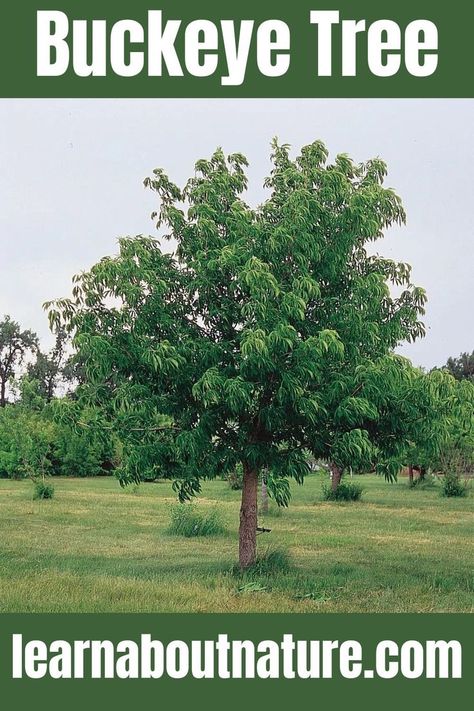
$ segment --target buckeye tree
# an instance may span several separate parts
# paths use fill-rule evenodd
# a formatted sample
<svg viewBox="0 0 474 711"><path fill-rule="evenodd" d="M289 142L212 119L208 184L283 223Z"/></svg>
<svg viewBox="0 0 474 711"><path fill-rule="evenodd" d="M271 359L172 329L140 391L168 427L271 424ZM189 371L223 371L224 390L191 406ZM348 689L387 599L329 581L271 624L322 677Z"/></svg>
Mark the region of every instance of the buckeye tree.
<svg viewBox="0 0 474 711"><path fill-rule="evenodd" d="M413 339L424 331L419 319L425 299L424 292L410 283L410 266L377 256L372 246L387 227L405 222L401 198L383 184L387 166L378 158L358 165L344 154L329 162L326 147L318 141L302 148L300 155L292 160L288 146L273 142L266 200L255 209L245 202L247 160L239 152L226 157L220 148L207 160L199 160L185 187L177 187L160 168L144 184L158 195L158 207L154 216L162 240L172 240L166 251L159 240L148 236L120 238L118 255L104 258L88 271L75 277L72 297L49 304L51 324L65 323L87 367L88 384L84 391L102 404L126 445L121 481L138 481L146 471L171 475L181 501L199 492L201 480L230 472L240 462L244 470L239 535L240 567L250 567L256 558L257 486L260 472L265 468L270 494L286 504L290 477L301 483L307 471L307 454L330 461L336 484L345 468L370 466L385 455L377 441L375 399L388 388L387 369L382 366L371 389L361 382L361 374L373 363L382 362L402 340ZM399 286L395 296L389 285Z"/></svg>

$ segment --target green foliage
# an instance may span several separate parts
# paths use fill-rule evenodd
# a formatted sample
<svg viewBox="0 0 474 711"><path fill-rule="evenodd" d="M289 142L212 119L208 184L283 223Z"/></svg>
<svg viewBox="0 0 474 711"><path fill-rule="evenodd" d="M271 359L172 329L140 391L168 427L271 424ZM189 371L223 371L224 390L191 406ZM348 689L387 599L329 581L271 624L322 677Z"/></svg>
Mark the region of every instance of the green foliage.
<svg viewBox="0 0 474 711"><path fill-rule="evenodd" d="M54 495L54 486L51 484L49 484L42 480L38 480L34 482L33 500L43 500L52 499Z"/></svg>
<svg viewBox="0 0 474 711"><path fill-rule="evenodd" d="M329 162L327 149L319 140L302 148L297 158L290 157L290 147L272 142L271 171L264 183L268 198L255 209L245 202L247 159L238 152L227 156L218 148L210 158L199 160L184 187L174 184L160 168L144 182L158 197L158 209L153 215L161 238L173 240L174 252L165 251L158 240L143 235L119 240L118 254L103 259L73 279L72 296L46 305L53 328L64 327L71 336L87 377L79 396L103 411L124 447L123 463L116 473L122 485L148 477L170 476L181 503L201 492L202 480L225 476L241 463L245 472L242 501L249 514L240 520L248 529L241 539L249 549L241 554L242 568L255 560L255 488L252 483L263 469L268 477L268 491L278 505L288 506L291 478L301 484L309 470L309 458L327 460L340 470L369 471L375 468L393 481L407 450L413 428L401 431L401 444L389 429L404 407L399 380L410 380L412 365L392 353L399 344L424 335L425 290L412 284L410 265L380 257L372 246L390 226L404 223L406 217L399 197L384 185L386 166L379 158L358 165L344 154Z"/></svg>
<svg viewBox="0 0 474 711"><path fill-rule="evenodd" d="M44 399L37 395L35 385L36 381L26 380L22 382L22 393L28 392L28 397L22 396L21 404L8 406L0 410L0 476L13 478L34 477L40 475L91 476L109 472L117 461L119 447L115 437L104 425L103 419L96 409L84 407L77 402L66 400L56 400L46 405Z"/></svg>
<svg viewBox="0 0 474 711"><path fill-rule="evenodd" d="M67 335L64 329L59 328L56 334L55 344L50 353L45 353L38 348L36 352L36 357L34 362L29 364L27 370L27 375L28 379L33 380L37 383L38 392L45 401L50 402L54 396L63 374L63 367L67 358L66 351Z"/></svg>
<svg viewBox="0 0 474 711"><path fill-rule="evenodd" d="M0 322L0 407L5 407L7 400L7 387L8 383L14 381L18 375L18 370L25 360L26 356L37 351L38 345L38 338L36 334L29 330L22 330L19 324L7 315Z"/></svg>
<svg viewBox="0 0 474 711"><path fill-rule="evenodd" d="M381 394L379 401L379 416L377 427L376 443L381 454L376 463L376 472L385 474L386 478L396 478L396 473L404 466L412 465L420 469L444 472L449 468L448 461L453 451L463 452L464 459L474 461L474 384L467 381L457 382L448 372L437 370L426 373L414 367L407 361L396 357L399 363L387 380L390 384L385 393ZM386 358L383 368L391 367ZM374 364L368 369L378 368L380 364Z"/></svg>
<svg viewBox="0 0 474 711"><path fill-rule="evenodd" d="M470 353L464 352L460 354L460 356L456 358L449 358L445 366L448 371L458 380L466 379L474 383L474 350Z"/></svg>
<svg viewBox="0 0 474 711"><path fill-rule="evenodd" d="M49 475L54 472L55 462L54 454L56 433L54 423L47 419L43 418L42 413L16 406L9 406L0 411L0 474L12 478L19 478Z"/></svg>
<svg viewBox="0 0 474 711"><path fill-rule="evenodd" d="M283 508L288 507L291 497L290 485L288 479L275 476L272 471L266 471L265 476L268 496L273 499L279 508ZM297 479L300 484L303 481ZM305 461L305 468L307 465Z"/></svg>
<svg viewBox="0 0 474 711"><path fill-rule="evenodd" d="M424 292L411 284L409 266L369 254L364 245L378 239L390 224L404 222L404 213L399 198L382 184L386 169L379 159L356 165L345 155L328 164L326 148L318 141L303 148L297 160L290 159L289 148L273 142L273 168L265 184L271 194L262 206L253 210L241 198L247 184L245 158L238 153L227 157L218 149L210 159L198 161L195 174L181 190L159 169L145 183L161 198L156 224L178 243L174 255L162 252L158 242L147 237L120 240L119 255L105 259L74 279L73 299L60 299L49 312L52 325L64 322L85 362L91 386L88 392L107 408L127 446L124 476L135 480L156 461L173 474L182 500L200 490L200 480L233 470L239 460L257 468L267 467L274 479L303 478L308 469L302 450L305 446L315 457L336 458L341 465L365 466L379 454L371 428L378 417L377 394L386 391L383 368L370 398L359 386L358 369L386 356L401 340L411 340L424 331L417 317L423 312ZM400 297L391 297L389 282L405 287ZM159 420L168 416L167 429Z"/></svg>
<svg viewBox="0 0 474 711"><path fill-rule="evenodd" d="M441 492L443 497L464 497L467 495L468 485L466 481L462 482L459 473L451 471L443 475Z"/></svg>
<svg viewBox="0 0 474 711"><path fill-rule="evenodd" d="M414 461L439 473L446 474L453 471L462 476L470 476L474 471L474 382L467 380L455 380L451 375L434 371L430 376L438 378L438 387L432 407L429 431L426 422L422 423L414 437L415 449Z"/></svg>
<svg viewBox="0 0 474 711"><path fill-rule="evenodd" d="M80 402L65 399L55 402L54 413L55 420L59 425L57 441L56 455L60 463L60 473L67 476L92 476L108 472L113 468L116 458L118 447L115 436L107 426L99 410L91 407L83 407Z"/></svg>
<svg viewBox="0 0 474 711"><path fill-rule="evenodd" d="M225 529L219 512L215 509L208 513L198 511L196 505L189 503L177 503L171 509L171 519L168 531L171 534L187 537L208 536L218 535L224 533Z"/></svg>
<svg viewBox="0 0 474 711"><path fill-rule="evenodd" d="M341 481L334 491L329 484L323 484L323 500L330 501L360 501L363 491L363 487L356 482L348 481Z"/></svg>

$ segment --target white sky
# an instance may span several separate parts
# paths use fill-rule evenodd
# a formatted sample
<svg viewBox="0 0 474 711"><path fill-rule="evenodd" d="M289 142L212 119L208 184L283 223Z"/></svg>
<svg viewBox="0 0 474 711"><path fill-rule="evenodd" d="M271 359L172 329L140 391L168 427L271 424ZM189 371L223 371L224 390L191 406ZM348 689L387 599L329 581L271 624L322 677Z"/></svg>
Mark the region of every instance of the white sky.
<svg viewBox="0 0 474 711"><path fill-rule="evenodd" d="M322 138L332 154L348 152L357 162L380 155L389 165L388 183L401 195L408 215L407 227L394 229L378 248L383 255L412 263L414 282L428 289L427 337L401 350L417 364L430 367L443 364L449 356L474 349L473 279L474 275L474 100L236 100L0 100L0 154L3 162L0 178L0 317L7 313L39 334L45 346L52 343L42 305L44 300L69 295L72 275L88 267L104 255L115 252L118 236L155 232L149 215L156 206L155 195L143 188L142 181L155 167L162 166L179 185L192 173L195 160L209 155L219 144L227 153L241 151L250 159L248 203L255 204L263 199L262 182L269 169L269 143L274 134L297 149L313 140Z"/></svg>

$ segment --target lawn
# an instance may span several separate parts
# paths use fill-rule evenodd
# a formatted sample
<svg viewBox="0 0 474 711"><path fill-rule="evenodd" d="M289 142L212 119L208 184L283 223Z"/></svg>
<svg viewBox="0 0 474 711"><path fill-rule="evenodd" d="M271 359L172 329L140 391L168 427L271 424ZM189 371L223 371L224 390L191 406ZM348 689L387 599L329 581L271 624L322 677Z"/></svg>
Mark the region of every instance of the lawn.
<svg viewBox="0 0 474 711"><path fill-rule="evenodd" d="M273 531L259 535L259 551L282 549L290 551L291 568L277 573L240 577L233 572L237 551L239 492L232 492L225 481L206 482L197 504L199 510L219 510L227 532L208 538L181 538L167 533L174 496L168 481L122 490L113 478L81 479L55 479L56 495L52 501L32 501L32 482L0 480L0 612L77 611L162 612L458 612L472 609L472 569L473 497L443 500L437 487L410 490L405 479L394 485L372 476L358 477L365 489L361 503L325 503L321 501L321 478L313 473L302 487L294 485L290 508L282 511L275 508L261 522Z"/></svg>

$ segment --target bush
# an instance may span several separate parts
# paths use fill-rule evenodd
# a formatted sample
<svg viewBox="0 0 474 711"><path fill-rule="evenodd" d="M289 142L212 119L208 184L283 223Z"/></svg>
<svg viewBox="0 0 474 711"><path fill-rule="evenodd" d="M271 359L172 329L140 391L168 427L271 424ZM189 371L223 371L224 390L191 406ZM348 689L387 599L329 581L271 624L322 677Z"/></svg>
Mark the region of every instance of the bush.
<svg viewBox="0 0 474 711"><path fill-rule="evenodd" d="M34 483L33 500L39 500L52 499L54 495L54 486L46 483L42 481L38 481Z"/></svg>
<svg viewBox="0 0 474 711"><path fill-rule="evenodd" d="M168 531L171 534L189 537L218 535L225 532L219 512L215 509L209 513L202 513L196 510L196 505L188 503L182 504L175 504L171 509L171 519Z"/></svg>
<svg viewBox="0 0 474 711"><path fill-rule="evenodd" d="M341 482L335 490L328 484L323 485L323 500L330 501L356 501L360 500L364 489L359 484L352 482Z"/></svg>
<svg viewBox="0 0 474 711"><path fill-rule="evenodd" d="M467 490L468 486L467 482L462 482L458 473L454 472L444 474L442 482L441 494L445 497L465 497L467 494Z"/></svg>

